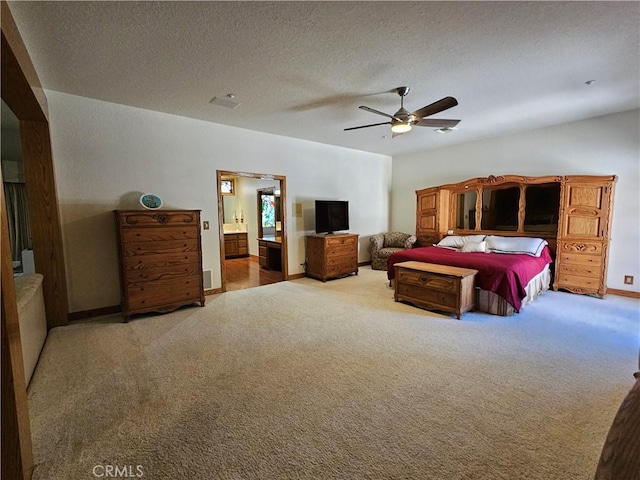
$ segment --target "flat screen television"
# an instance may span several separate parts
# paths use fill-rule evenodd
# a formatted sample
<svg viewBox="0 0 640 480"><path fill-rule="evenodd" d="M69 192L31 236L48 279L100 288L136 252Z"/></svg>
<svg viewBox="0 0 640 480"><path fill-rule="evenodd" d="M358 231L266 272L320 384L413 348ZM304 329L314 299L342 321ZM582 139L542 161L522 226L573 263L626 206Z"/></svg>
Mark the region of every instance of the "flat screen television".
<svg viewBox="0 0 640 480"><path fill-rule="evenodd" d="M316 233L332 233L349 229L349 210L348 201L326 200L315 200L315 223Z"/></svg>

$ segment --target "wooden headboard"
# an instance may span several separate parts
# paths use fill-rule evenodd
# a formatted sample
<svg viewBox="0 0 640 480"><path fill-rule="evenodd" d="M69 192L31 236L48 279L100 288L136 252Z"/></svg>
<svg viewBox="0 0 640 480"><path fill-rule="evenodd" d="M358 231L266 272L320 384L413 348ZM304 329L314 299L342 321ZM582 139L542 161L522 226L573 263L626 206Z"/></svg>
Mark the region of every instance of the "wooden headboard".
<svg viewBox="0 0 640 480"><path fill-rule="evenodd" d="M417 246L426 246L435 243L448 234L474 234L540 237L546 239L555 261L553 267L554 277L553 288L602 297L607 293L606 278L615 182L617 176L591 176L581 175L528 177L516 175L493 176L471 179L463 182L430 187L417 191L416 228Z"/></svg>
<svg viewBox="0 0 640 480"><path fill-rule="evenodd" d="M491 176L468 179L462 182L430 187L416 191L416 226L417 246L428 246L451 234L463 235L476 234L537 237L546 239L555 259L559 242L574 228L573 236L577 238L582 234L585 238L602 237L604 228L608 239L608 228L611 211L611 201L603 202L612 191L616 176L541 176L533 177L517 175ZM567 208L571 205L570 191L576 192L580 188L580 201L588 208L581 211ZM580 219L569 215L582 214ZM570 217L573 223L569 225Z"/></svg>
<svg viewBox="0 0 640 480"><path fill-rule="evenodd" d="M417 191L416 232L418 245L429 245L435 243L448 234L457 234L461 235L478 234L512 236L527 236L544 238L549 242L551 250L555 252L559 218L562 177L557 176L528 177L516 175L505 175L476 178L457 183L426 188Z"/></svg>

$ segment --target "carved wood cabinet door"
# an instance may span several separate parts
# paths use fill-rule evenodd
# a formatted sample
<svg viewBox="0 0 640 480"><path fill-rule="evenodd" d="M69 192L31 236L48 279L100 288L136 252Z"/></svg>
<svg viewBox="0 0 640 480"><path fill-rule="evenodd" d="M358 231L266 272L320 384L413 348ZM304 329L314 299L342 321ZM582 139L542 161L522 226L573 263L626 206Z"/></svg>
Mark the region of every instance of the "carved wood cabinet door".
<svg viewBox="0 0 640 480"><path fill-rule="evenodd" d="M416 223L416 234L418 238L417 246L424 246L439 242L440 236L440 230L445 227L447 217L449 214L449 192L443 192L437 187L424 189L417 192Z"/></svg>
<svg viewBox="0 0 640 480"><path fill-rule="evenodd" d="M572 238L602 240L608 236L609 210L613 185L605 184L574 184L566 182L564 196L565 200L564 205L565 210L562 220L562 229L561 234L564 239Z"/></svg>

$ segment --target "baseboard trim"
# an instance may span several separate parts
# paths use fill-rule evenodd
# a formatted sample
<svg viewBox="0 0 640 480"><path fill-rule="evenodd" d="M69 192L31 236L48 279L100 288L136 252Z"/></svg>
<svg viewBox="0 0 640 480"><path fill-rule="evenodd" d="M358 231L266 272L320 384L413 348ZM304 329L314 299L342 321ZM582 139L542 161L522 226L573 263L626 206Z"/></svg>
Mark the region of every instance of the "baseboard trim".
<svg viewBox="0 0 640 480"><path fill-rule="evenodd" d="M607 294L609 294L627 297L632 298L640 299L640 292L636 292L632 291L617 289L608 288L607 290Z"/></svg>
<svg viewBox="0 0 640 480"><path fill-rule="evenodd" d="M68 313L68 320L71 321L81 320L94 317L116 314L121 312L121 305L113 305L115 306L102 307L100 308L81 311L73 312Z"/></svg>
<svg viewBox="0 0 640 480"><path fill-rule="evenodd" d="M114 314L122 312L120 305L113 305L115 306L104 307L96 309L74 312L70 312L68 315L68 320L71 321L80 320L94 317ZM607 290L607 294L615 295L632 298L640 299L640 292L608 288ZM208 296L222 293L221 287L204 291L205 296ZM307 277L305 273L291 274L287 280L295 280ZM358 263L358 266L363 266L370 265L371 261L367 262Z"/></svg>

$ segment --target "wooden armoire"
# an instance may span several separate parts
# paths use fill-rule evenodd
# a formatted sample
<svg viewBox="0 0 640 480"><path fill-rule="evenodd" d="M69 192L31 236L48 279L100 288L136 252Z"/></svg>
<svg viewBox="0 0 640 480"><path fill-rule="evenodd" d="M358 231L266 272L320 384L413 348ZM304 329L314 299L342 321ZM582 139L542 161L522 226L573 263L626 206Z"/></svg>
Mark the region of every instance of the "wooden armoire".
<svg viewBox="0 0 640 480"><path fill-rule="evenodd" d="M594 294L602 298L606 293L606 277L612 213L614 186L616 177L584 177L576 176L567 178L563 186L560 208L560 218L555 269L554 289L565 289L573 292Z"/></svg>
<svg viewBox="0 0 640 480"><path fill-rule="evenodd" d="M563 289L576 293L596 295L601 298L606 294L606 276L616 176L584 176L580 175L528 177L515 175L475 178L462 182L417 190L416 228L417 246L432 245L448 234L466 235L481 233L488 235L541 237L547 240L554 257L554 290Z"/></svg>

